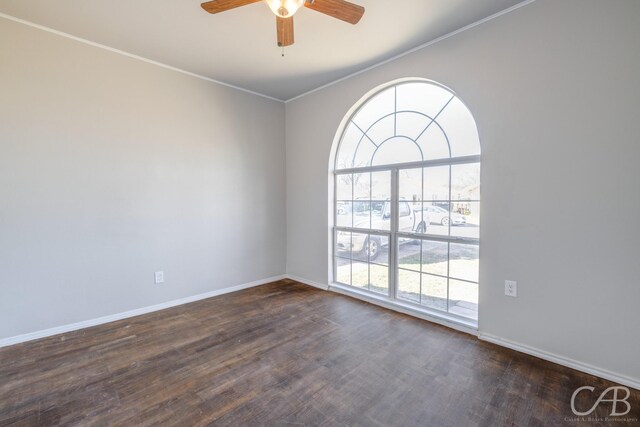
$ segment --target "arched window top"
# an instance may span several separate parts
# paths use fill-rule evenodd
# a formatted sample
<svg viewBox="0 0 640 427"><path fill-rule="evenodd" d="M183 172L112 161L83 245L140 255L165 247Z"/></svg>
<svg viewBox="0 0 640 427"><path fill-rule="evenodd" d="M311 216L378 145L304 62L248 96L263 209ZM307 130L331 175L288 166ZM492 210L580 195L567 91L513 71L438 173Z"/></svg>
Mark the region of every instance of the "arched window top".
<svg viewBox="0 0 640 427"><path fill-rule="evenodd" d="M452 91L434 82L423 80L414 80L394 84L379 91L365 101L346 122L337 151L335 169L339 170L462 157L480 155L480 145L476 124L469 110L464 104Z"/></svg>

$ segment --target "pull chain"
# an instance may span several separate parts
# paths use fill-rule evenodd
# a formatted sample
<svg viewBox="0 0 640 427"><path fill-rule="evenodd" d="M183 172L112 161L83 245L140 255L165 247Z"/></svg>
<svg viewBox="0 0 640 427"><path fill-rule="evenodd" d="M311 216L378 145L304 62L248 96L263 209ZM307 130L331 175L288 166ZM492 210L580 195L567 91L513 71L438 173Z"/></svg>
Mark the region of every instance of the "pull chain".
<svg viewBox="0 0 640 427"><path fill-rule="evenodd" d="M285 57L285 48L286 47L282 46L282 57Z"/></svg>

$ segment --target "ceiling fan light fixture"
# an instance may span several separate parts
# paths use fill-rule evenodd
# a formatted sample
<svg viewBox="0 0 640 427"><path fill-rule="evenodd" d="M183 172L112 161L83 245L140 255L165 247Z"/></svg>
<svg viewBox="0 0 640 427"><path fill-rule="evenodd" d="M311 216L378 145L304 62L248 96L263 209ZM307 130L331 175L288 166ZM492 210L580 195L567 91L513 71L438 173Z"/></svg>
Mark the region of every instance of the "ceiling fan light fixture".
<svg viewBox="0 0 640 427"><path fill-rule="evenodd" d="M296 13L298 9L304 5L305 0L265 0L268 5L273 12L273 13L282 18L288 18L292 16Z"/></svg>

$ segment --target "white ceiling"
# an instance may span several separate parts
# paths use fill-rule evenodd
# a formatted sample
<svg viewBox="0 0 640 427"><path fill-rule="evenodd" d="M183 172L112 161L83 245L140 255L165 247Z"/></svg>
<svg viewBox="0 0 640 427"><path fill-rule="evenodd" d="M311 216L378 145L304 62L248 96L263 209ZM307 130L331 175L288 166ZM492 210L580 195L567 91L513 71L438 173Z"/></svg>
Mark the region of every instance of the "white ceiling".
<svg viewBox="0 0 640 427"><path fill-rule="evenodd" d="M202 10L198 0L0 0L0 12L85 39L233 85L283 100L291 98L389 58L512 6L523 0L350 0L366 7L366 12L359 24L354 26L304 8L295 15L295 44L285 50L285 58L276 44L275 17L266 4L257 3L213 16Z"/></svg>

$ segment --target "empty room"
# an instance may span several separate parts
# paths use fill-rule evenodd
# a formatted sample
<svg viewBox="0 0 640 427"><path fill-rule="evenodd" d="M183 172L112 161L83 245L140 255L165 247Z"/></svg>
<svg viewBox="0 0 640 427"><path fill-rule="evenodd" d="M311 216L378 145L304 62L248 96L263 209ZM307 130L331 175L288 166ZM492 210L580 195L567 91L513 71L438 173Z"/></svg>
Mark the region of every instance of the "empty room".
<svg viewBox="0 0 640 427"><path fill-rule="evenodd" d="M640 426L640 235L640 0L0 0L0 426L605 426Z"/></svg>

